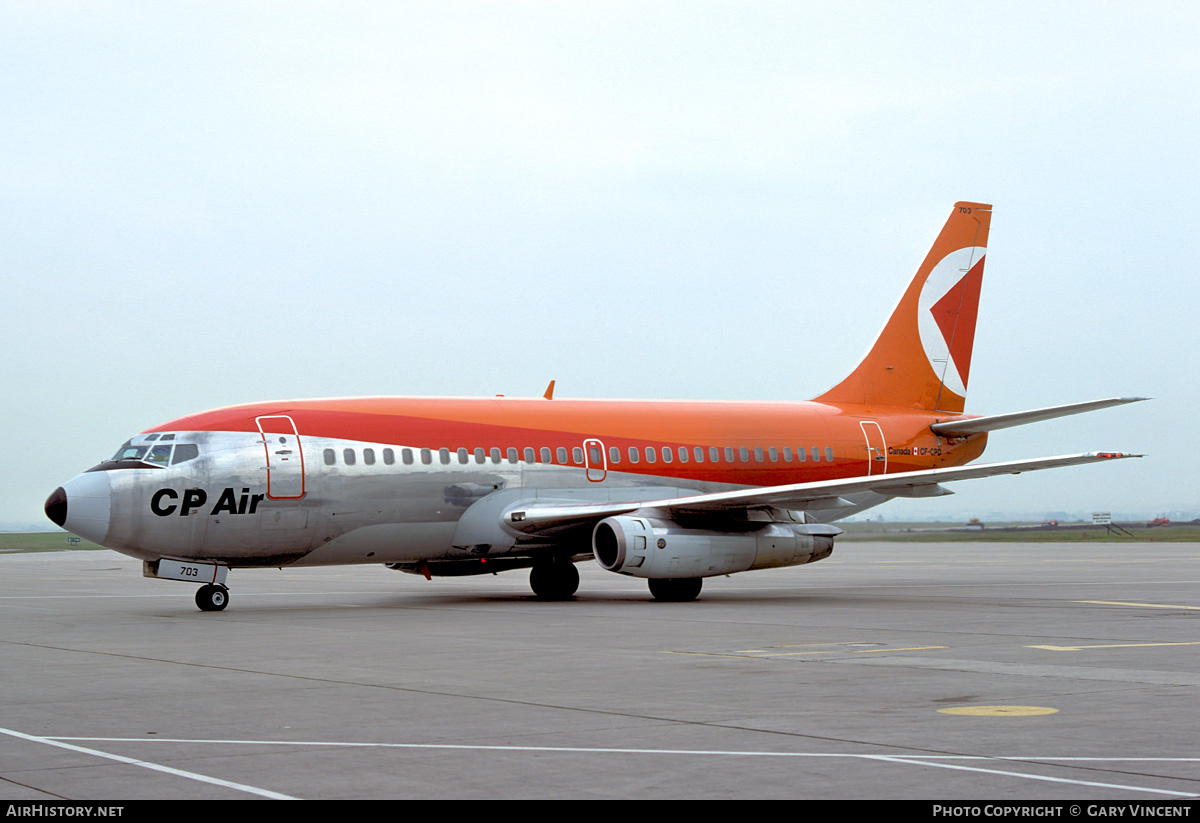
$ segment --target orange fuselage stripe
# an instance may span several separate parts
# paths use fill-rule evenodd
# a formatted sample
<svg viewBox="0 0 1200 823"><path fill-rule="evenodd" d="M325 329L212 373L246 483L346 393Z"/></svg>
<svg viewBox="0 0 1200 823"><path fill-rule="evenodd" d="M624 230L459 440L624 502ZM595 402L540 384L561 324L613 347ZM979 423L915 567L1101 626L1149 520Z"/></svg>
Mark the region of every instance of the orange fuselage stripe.
<svg viewBox="0 0 1200 823"><path fill-rule="evenodd" d="M867 444L859 421L874 420L881 426L888 449L887 473L964 464L982 453L986 438L973 437L957 446L935 436L928 428L934 421L952 417L902 409L808 402L766 403L688 401L566 400L510 398L411 398L369 397L282 401L243 405L207 411L168 422L146 431L217 431L258 432L256 417L287 414L295 421L299 435L431 449L500 449L534 447L575 447L592 437L620 450L620 462L608 462L608 471L764 486L867 474ZM650 446L660 455L664 447L689 450L689 462L647 462L643 454ZM784 462L781 449L820 448L820 461ZM627 459L629 447L639 448L644 458L636 464ZM719 463L710 462L708 448L721 448ZM725 462L725 447L735 449L734 463ZM769 447L780 449L778 462L769 461ZM704 461L694 461L694 448L704 448ZM739 448L750 449L749 462L741 462ZM827 463L824 449L832 448L836 459ZM764 449L763 461L755 460L754 448Z"/></svg>

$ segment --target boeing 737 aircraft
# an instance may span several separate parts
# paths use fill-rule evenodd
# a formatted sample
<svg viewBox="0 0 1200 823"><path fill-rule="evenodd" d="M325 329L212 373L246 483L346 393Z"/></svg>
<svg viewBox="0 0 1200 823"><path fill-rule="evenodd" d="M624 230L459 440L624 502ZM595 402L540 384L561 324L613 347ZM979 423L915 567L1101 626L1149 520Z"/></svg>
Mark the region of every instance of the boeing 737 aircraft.
<svg viewBox="0 0 1200 823"><path fill-rule="evenodd" d="M991 212L990 205L960 201L871 349L851 375L811 402L614 401L554 399L553 384L541 398L346 398L255 403L203 412L152 427L124 443L112 458L71 479L51 494L44 508L51 521L83 538L143 560L147 577L203 583L195 600L205 612L226 608L228 569L374 563L414 574L456 576L529 568L532 591L543 599L570 599L579 585L575 562L593 557L604 570L647 579L654 599L684 601L697 598L704 577L814 562L829 556L839 529L829 523L894 498L948 495L945 482L1137 456L1110 451L966 466L983 452L989 431L1145 399L1117 398L986 417L963 415Z"/></svg>

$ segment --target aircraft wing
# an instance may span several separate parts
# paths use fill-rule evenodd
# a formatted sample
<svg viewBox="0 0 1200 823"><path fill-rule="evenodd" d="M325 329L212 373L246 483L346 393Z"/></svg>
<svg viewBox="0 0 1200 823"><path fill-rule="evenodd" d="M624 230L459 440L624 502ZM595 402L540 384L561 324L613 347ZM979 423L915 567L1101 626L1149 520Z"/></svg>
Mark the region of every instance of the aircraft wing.
<svg viewBox="0 0 1200 823"><path fill-rule="evenodd" d="M1092 452L1086 453L901 473L755 488L666 499L620 502L515 505L503 513L504 526L530 535L551 536L592 525L605 517L650 510L667 517L690 513L713 513L765 508L806 509L833 508L852 505L843 495L868 492L891 496L922 497L950 493L939 485L946 482L1009 474L1141 456L1117 452Z"/></svg>

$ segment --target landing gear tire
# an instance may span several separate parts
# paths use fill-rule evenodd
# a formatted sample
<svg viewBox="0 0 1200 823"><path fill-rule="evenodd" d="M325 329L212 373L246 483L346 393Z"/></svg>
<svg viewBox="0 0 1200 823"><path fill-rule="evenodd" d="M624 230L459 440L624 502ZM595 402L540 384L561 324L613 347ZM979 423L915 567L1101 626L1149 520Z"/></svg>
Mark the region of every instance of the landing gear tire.
<svg viewBox="0 0 1200 823"><path fill-rule="evenodd" d="M539 599L556 601L570 599L578 589L579 574L574 564L569 559L554 559L535 563L530 571L530 585L534 593Z"/></svg>
<svg viewBox="0 0 1200 823"><path fill-rule="evenodd" d="M697 599L702 587L702 578L662 579L653 578L648 580L649 590L654 599L663 602L689 602Z"/></svg>
<svg viewBox="0 0 1200 823"><path fill-rule="evenodd" d="M195 596L195 602L202 611L220 611L225 609L228 604L229 598L228 588L211 584L200 587Z"/></svg>

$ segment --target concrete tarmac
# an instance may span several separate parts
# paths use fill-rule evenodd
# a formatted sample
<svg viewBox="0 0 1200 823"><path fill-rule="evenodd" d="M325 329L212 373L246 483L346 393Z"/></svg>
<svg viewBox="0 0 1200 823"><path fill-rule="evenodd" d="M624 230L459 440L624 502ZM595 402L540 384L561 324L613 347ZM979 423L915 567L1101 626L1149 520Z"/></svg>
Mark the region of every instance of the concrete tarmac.
<svg viewBox="0 0 1200 823"><path fill-rule="evenodd" d="M304 798L866 798L960 800L1097 800L1124 803L1176 801L1200 795L1200 544L962 544L842 543L831 558L809 566L710 579L696 603L653 603L643 582L581 564L581 589L573 602L539 603L529 592L526 572L429 582L377 566L231 572L231 605L222 613L199 613L189 584L144 579L138 562L108 551L0 556L0 799L73 800Z"/></svg>

